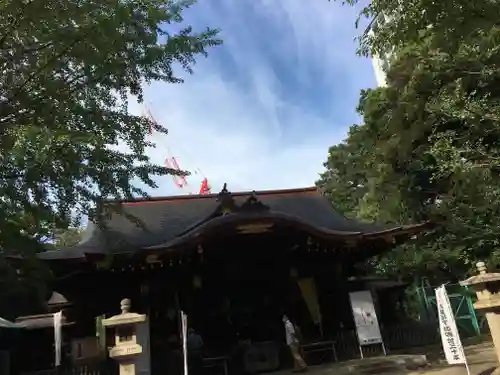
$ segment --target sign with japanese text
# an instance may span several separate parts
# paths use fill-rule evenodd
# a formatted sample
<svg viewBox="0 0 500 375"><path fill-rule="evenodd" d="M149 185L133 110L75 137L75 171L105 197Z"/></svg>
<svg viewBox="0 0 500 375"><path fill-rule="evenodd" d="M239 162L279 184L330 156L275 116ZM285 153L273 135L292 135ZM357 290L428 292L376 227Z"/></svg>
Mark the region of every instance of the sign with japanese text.
<svg viewBox="0 0 500 375"><path fill-rule="evenodd" d="M356 291L349 294L358 340L361 346L377 344L382 344L383 342L381 333L372 296L370 291Z"/></svg>
<svg viewBox="0 0 500 375"><path fill-rule="evenodd" d="M438 314L440 333L442 341L443 349L448 364L463 364L467 365L465 356L456 323L449 299L447 293L445 286L440 287L435 289L437 310Z"/></svg>

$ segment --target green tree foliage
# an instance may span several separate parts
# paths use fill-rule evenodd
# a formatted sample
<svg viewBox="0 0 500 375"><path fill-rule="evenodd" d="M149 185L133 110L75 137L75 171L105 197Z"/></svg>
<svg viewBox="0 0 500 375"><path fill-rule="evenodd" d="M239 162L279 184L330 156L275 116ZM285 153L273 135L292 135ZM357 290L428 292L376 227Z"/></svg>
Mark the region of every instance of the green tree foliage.
<svg viewBox="0 0 500 375"><path fill-rule="evenodd" d="M182 11L194 1L147 0L141 1L106 0L97 2L84 0L2 1L0 16L0 38L2 75L0 79L0 193L0 249L13 249L17 247L20 235L29 239L41 237L52 227L65 228L74 220L75 212L88 214L103 198L120 198L145 194L133 181L142 182L151 187L156 186L151 176L172 173L168 169L151 163L143 151L149 145L146 135L151 126L166 134L166 129L144 117L132 115L126 110L129 95L143 101L142 84L154 81L181 83L182 79L176 75L175 69L191 72L197 55L206 55L206 48L220 43L212 29L197 33L183 24Z"/></svg>
<svg viewBox="0 0 500 375"><path fill-rule="evenodd" d="M208 48L221 43L213 29L196 32L183 21L182 12L195 2L188 0L101 0L43 0L5 0L0 3L0 191L0 258L9 253L19 253L26 258L37 249L37 244L55 229L77 224L80 215L90 214L105 198L122 198L145 194L138 183L154 187L153 176L176 172L152 163L144 153L149 144L146 136L150 127L166 134L166 129L146 118L130 114L127 109L128 98L143 99L143 85L155 81L182 83L181 72L192 73L196 57L206 55Z"/></svg>
<svg viewBox="0 0 500 375"><path fill-rule="evenodd" d="M362 12L369 17L378 17L373 26L375 33L365 33L360 39L360 53L366 55L392 53L388 75L388 87L367 90L362 93L358 110L363 117L363 125L354 127L345 142L330 149L326 172L318 183L330 191L335 204L342 200L341 207L348 207L350 215L372 220L376 219L391 222L405 222L432 219L440 222L441 230L420 243L405 246L373 263L381 272L460 278L471 269L475 260L486 259L495 267L500 261L500 186L499 181L500 139L500 24L495 16L500 10L500 4L491 0L439 2L425 0L396 2L388 0L374 0Z"/></svg>
<svg viewBox="0 0 500 375"><path fill-rule="evenodd" d="M50 296L47 282L50 278L50 274L46 268L41 266L36 260L32 259L23 260L23 262L16 262L13 268L12 261L0 256L0 317L11 320L19 316L46 312L43 309L44 304Z"/></svg>
<svg viewBox="0 0 500 375"><path fill-rule="evenodd" d="M83 229L78 227L70 227L66 229L57 229L53 235L50 248L51 247L55 249L62 249L77 245L82 239Z"/></svg>

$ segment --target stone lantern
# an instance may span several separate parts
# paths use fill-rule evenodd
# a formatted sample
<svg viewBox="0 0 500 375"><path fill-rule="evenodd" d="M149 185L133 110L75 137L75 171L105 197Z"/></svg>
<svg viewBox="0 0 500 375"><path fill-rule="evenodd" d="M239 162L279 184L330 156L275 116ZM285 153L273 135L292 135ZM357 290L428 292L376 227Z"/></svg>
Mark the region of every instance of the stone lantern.
<svg viewBox="0 0 500 375"><path fill-rule="evenodd" d="M479 274L461 282L460 285L465 286L469 286L477 293L477 300L474 304L475 309L484 313L486 317L495 348L498 359L500 363L500 273L489 273L484 262L478 262L476 265ZM495 370L494 374L500 374L500 367Z"/></svg>
<svg viewBox="0 0 500 375"><path fill-rule="evenodd" d="M131 302L128 298L121 301L121 307L122 313L109 318L102 321L103 326L107 328L113 328L115 332L115 341L114 346L109 349L109 356L118 362L120 375L150 375L149 330L148 320L146 315L134 313L130 313Z"/></svg>

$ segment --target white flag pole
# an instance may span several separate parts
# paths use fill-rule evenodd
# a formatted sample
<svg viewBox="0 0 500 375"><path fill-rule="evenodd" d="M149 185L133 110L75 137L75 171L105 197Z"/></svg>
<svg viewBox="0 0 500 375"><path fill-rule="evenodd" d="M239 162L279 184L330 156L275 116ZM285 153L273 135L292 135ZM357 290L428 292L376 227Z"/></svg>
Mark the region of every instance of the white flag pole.
<svg viewBox="0 0 500 375"><path fill-rule="evenodd" d="M471 375L470 369L468 363L467 359L465 359L465 367L468 375ZM465 357L465 352L464 355Z"/></svg>

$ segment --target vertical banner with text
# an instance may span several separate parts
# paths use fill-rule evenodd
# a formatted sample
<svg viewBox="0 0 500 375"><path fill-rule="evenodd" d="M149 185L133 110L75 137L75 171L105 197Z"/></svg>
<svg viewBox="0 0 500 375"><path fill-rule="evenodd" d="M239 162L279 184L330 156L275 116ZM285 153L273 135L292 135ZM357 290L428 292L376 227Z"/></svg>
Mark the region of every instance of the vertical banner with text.
<svg viewBox="0 0 500 375"><path fill-rule="evenodd" d="M454 315L445 286L444 285L435 289L437 312L438 312L439 326L443 349L448 364L461 364L465 365L468 373L469 371L467 362L459 334Z"/></svg>

